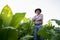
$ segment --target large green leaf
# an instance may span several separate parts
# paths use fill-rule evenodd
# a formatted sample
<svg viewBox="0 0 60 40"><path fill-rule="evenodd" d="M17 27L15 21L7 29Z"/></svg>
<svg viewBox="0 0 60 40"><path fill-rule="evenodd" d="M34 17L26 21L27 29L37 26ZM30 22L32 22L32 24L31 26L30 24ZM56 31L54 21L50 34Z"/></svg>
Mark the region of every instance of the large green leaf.
<svg viewBox="0 0 60 40"><path fill-rule="evenodd" d="M28 40L34 37L30 35L26 35L23 37L19 39L22 40Z"/></svg>
<svg viewBox="0 0 60 40"><path fill-rule="evenodd" d="M55 32L55 36L52 37L51 40L60 40L60 27L56 27L54 30Z"/></svg>
<svg viewBox="0 0 60 40"><path fill-rule="evenodd" d="M55 21L59 26L60 24L60 20L54 19L50 19L53 21Z"/></svg>
<svg viewBox="0 0 60 40"><path fill-rule="evenodd" d="M2 30L0 30L0 40L17 40L18 38L18 32L15 28L11 27L5 27L7 28L2 28Z"/></svg>
<svg viewBox="0 0 60 40"><path fill-rule="evenodd" d="M53 36L54 38L55 34L54 27L50 21L46 24L42 26L44 27L42 29L38 31L38 34L49 40L51 40Z"/></svg>
<svg viewBox="0 0 60 40"><path fill-rule="evenodd" d="M11 20L13 14L11 9L7 4L2 10L1 14L4 26L8 26Z"/></svg>
<svg viewBox="0 0 60 40"><path fill-rule="evenodd" d="M45 38L50 39L50 35L45 31L47 30L42 29L38 31L38 35L43 36Z"/></svg>
<svg viewBox="0 0 60 40"><path fill-rule="evenodd" d="M12 26L16 28L18 27L22 19L24 18L25 14L26 13L16 13L13 17L11 21L10 26Z"/></svg>
<svg viewBox="0 0 60 40"><path fill-rule="evenodd" d="M0 16L0 30L2 28L2 24L3 22L1 17L1 13Z"/></svg>

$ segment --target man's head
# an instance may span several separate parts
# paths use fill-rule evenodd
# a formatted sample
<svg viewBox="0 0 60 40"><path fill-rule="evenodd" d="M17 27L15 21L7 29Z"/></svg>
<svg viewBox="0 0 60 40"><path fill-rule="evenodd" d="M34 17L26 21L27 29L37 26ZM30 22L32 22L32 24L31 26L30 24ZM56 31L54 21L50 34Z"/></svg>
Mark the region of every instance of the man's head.
<svg viewBox="0 0 60 40"><path fill-rule="evenodd" d="M38 14L40 14L42 12L40 8L36 8L38 9L35 9L35 13Z"/></svg>

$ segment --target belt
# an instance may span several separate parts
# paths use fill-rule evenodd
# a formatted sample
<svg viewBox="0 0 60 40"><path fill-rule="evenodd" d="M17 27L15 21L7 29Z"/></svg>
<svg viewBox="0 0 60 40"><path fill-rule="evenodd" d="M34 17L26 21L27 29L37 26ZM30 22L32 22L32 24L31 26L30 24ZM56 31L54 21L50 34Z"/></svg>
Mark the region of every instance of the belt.
<svg viewBox="0 0 60 40"><path fill-rule="evenodd" d="M42 25L42 23L38 24L34 24L37 25Z"/></svg>

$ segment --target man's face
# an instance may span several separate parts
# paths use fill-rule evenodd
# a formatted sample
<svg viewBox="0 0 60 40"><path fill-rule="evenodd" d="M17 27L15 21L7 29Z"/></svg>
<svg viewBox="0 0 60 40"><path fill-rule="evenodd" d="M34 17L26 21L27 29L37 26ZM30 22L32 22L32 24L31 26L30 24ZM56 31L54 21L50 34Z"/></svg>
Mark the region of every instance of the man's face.
<svg viewBox="0 0 60 40"><path fill-rule="evenodd" d="M37 9L36 14L39 14L42 13L38 10Z"/></svg>

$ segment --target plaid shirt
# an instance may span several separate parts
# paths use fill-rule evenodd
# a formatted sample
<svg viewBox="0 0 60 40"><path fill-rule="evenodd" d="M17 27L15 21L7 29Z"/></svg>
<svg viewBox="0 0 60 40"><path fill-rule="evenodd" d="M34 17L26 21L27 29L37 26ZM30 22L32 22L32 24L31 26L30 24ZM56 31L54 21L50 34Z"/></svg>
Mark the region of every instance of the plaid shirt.
<svg viewBox="0 0 60 40"><path fill-rule="evenodd" d="M42 24L43 22L43 14L38 14L40 15L35 15L32 20L33 20L35 24Z"/></svg>

